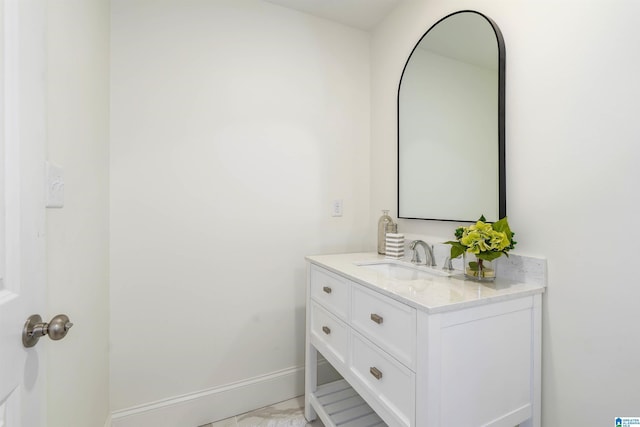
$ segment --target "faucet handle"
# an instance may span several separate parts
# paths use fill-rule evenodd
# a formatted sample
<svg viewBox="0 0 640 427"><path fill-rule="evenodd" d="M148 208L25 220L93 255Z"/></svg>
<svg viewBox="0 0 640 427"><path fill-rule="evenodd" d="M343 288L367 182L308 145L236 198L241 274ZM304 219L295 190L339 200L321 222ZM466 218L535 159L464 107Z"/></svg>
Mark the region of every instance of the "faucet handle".
<svg viewBox="0 0 640 427"><path fill-rule="evenodd" d="M435 260L434 249L433 245L427 244L428 248L428 253L426 250L425 256L429 256L427 257L430 258L430 264L428 264L432 267L437 267L437 264Z"/></svg>
<svg viewBox="0 0 640 427"><path fill-rule="evenodd" d="M417 244L422 241L418 240L414 240L409 244L409 249L412 250L412 256L411 263L417 264L421 263L421 260L418 252L417 245Z"/></svg>
<svg viewBox="0 0 640 427"><path fill-rule="evenodd" d="M453 271L454 269L452 263L451 257L449 256L447 256L444 262L444 265L442 269L448 271Z"/></svg>

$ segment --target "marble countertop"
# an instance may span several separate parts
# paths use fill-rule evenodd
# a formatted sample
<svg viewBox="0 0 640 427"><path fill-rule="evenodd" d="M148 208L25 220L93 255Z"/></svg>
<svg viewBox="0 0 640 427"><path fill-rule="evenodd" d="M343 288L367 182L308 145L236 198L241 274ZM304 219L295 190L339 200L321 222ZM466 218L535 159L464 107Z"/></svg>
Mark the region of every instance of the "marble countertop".
<svg viewBox="0 0 640 427"><path fill-rule="evenodd" d="M333 272L384 294L394 299L431 314L488 304L500 301L528 296L544 292L544 286L539 284L528 284L504 278L498 276L494 282L487 282L483 283L465 279L462 271L455 271L453 276L434 276L426 279L410 280L402 280L394 278L356 264L371 261L385 261L385 256L373 253L359 253L307 256L306 259L311 263L325 268Z"/></svg>

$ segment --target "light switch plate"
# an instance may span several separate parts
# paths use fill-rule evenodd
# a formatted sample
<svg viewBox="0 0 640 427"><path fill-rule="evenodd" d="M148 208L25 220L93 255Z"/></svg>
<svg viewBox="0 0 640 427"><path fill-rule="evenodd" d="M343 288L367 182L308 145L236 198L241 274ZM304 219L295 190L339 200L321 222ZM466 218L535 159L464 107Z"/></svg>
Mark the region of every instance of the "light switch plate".
<svg viewBox="0 0 640 427"><path fill-rule="evenodd" d="M62 167L47 161L46 164L46 208L62 208L64 205L64 176Z"/></svg>
<svg viewBox="0 0 640 427"><path fill-rule="evenodd" d="M335 217L341 217L343 214L343 201L340 199L333 201L332 210L332 216Z"/></svg>

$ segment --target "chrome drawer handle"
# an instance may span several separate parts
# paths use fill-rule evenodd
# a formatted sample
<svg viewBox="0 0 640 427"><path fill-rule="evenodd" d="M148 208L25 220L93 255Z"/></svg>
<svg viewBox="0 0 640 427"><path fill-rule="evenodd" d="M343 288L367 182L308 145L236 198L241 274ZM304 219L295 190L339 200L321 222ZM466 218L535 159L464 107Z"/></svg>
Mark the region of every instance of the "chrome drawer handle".
<svg viewBox="0 0 640 427"><path fill-rule="evenodd" d="M324 285L323 290L324 292L328 294L331 294L332 290L331 287L325 286Z"/></svg>
<svg viewBox="0 0 640 427"><path fill-rule="evenodd" d="M382 324L383 322L383 317L378 315L379 314L372 313L370 316L371 320L376 323L378 324Z"/></svg>
<svg viewBox="0 0 640 427"><path fill-rule="evenodd" d="M372 376L373 376L378 380L380 380L381 379L383 375L382 372L375 367L370 367L370 372Z"/></svg>
<svg viewBox="0 0 640 427"><path fill-rule="evenodd" d="M329 335L331 332L330 328L326 326L323 326L322 329L325 334Z"/></svg>

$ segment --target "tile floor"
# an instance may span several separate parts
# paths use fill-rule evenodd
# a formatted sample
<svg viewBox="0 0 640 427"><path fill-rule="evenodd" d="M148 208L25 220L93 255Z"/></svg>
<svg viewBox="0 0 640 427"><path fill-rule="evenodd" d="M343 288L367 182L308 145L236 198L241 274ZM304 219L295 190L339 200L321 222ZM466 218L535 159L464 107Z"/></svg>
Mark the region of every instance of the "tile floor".
<svg viewBox="0 0 640 427"><path fill-rule="evenodd" d="M304 398L301 396L296 398L282 402L223 420L201 426L199 427L325 427L319 419L309 424L304 417Z"/></svg>

